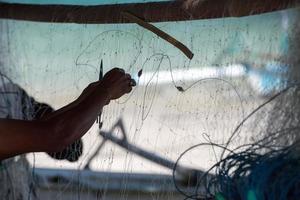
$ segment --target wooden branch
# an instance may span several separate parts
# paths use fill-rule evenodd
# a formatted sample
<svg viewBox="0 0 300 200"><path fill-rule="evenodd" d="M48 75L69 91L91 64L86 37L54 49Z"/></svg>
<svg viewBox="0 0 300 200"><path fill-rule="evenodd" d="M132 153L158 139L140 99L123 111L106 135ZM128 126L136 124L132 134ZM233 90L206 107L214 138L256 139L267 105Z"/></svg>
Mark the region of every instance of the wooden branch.
<svg viewBox="0 0 300 200"><path fill-rule="evenodd" d="M0 18L22 20L45 22L64 23L102 24L105 23L129 23L121 16L121 12L129 12L148 22L180 21L204 19L228 17L238 17L264 13L295 7L298 5L300 0L179 0L175 1L142 3L89 6L55 5L12 4L0 3Z"/></svg>
<svg viewBox="0 0 300 200"><path fill-rule="evenodd" d="M130 13L126 12L121 12L122 16L123 16L130 21L134 23L136 23L146 29L154 33L155 34L168 42L179 49L180 50L190 59L192 59L194 55L191 51L190 49L189 49L182 43L177 40L176 39L165 32L159 29L153 25L146 22L135 16Z"/></svg>

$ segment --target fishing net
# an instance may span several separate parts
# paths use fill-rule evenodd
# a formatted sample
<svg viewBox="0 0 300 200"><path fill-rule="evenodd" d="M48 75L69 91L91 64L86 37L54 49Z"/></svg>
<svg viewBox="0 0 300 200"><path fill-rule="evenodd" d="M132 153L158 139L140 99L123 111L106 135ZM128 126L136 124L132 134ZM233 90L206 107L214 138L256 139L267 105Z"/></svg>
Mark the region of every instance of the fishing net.
<svg viewBox="0 0 300 200"><path fill-rule="evenodd" d="M1 182L11 189L2 199L181 199L217 198L222 199L295 199L299 194L299 151L297 155L299 135L299 45L298 9L288 9L281 11L245 17L154 23L156 27L172 36L189 48L195 54L191 60L179 50L158 36L136 24L93 24L47 23L0 19L0 64L2 88L1 104L1 117L31 120L58 109L75 100L88 84L98 80L102 61L104 74L114 67L122 67L138 82L133 91L105 107L101 119L103 124L100 131L97 121L81 140L69 145L64 151L53 154L42 153L32 153L3 161L1 166L2 176ZM17 186L21 186L27 196L17 197ZM10 91L5 85L11 85L15 95L5 100ZM7 116L12 112L22 112L21 116Z"/></svg>

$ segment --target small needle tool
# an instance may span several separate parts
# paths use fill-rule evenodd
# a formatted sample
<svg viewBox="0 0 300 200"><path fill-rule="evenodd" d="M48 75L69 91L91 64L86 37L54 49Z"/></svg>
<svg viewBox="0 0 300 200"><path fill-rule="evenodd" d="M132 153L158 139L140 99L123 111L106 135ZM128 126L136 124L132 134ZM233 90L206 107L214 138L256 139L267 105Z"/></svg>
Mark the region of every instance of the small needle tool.
<svg viewBox="0 0 300 200"><path fill-rule="evenodd" d="M99 80L100 82L103 78L103 60L101 59L100 67L99 74ZM99 127L98 125L99 129L101 129L103 124L102 120L101 119L102 109L101 111L97 118L96 123L100 124L99 125Z"/></svg>

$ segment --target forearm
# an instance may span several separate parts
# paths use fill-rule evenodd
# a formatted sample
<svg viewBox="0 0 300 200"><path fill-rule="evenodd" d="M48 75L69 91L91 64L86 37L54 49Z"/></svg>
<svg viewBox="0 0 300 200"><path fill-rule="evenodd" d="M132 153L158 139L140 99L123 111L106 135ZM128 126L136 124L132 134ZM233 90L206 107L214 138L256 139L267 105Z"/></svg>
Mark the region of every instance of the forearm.
<svg viewBox="0 0 300 200"><path fill-rule="evenodd" d="M38 121L27 121L23 120L5 119L0 119L0 160L17 155L18 154L35 151L43 151L47 149L47 146L44 144L48 141L43 135L50 135L51 128L46 122ZM42 130L42 135L41 133Z"/></svg>
<svg viewBox="0 0 300 200"><path fill-rule="evenodd" d="M102 110L103 106L107 104L109 100L109 96L106 90L99 84L91 84L74 102L54 112L47 117L41 120L30 121L6 119L0 119L0 160L19 154L29 152L54 152L62 150L66 146L84 135L92 125L101 110Z"/></svg>
<svg viewBox="0 0 300 200"><path fill-rule="evenodd" d="M89 84L89 86L85 88L78 98L76 100L69 104L57 110L54 111L56 112L49 113L41 118L39 118L44 120L47 119L52 118L73 108L77 106L88 97L91 96L94 98L94 96L99 95L99 92L97 92L97 90L100 86L100 90L104 90L104 88L101 89L101 86L99 82L96 82ZM95 94L96 91L98 94ZM105 103L108 104L108 102ZM99 103L101 103L100 101ZM101 94L101 91L100 92Z"/></svg>
<svg viewBox="0 0 300 200"><path fill-rule="evenodd" d="M92 125L104 106L109 102L110 97L106 89L102 87L100 83L96 84L91 84L80 96L80 97L70 104L56 111L44 120L48 123L53 127L53 131L49 137L50 141L49 146L56 146L53 144L51 144L51 141L56 142L59 140L65 145L69 144L81 137L87 132Z"/></svg>

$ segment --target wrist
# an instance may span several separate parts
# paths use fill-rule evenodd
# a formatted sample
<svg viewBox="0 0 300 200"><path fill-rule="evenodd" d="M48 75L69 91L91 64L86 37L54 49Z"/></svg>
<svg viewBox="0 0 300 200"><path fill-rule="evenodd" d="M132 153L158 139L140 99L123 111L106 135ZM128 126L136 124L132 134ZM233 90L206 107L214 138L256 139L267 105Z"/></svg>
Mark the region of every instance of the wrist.
<svg viewBox="0 0 300 200"><path fill-rule="evenodd" d="M101 84L99 84L98 87L97 91L96 89L98 95L102 98L103 98L103 99L105 103L105 105L109 104L110 100L112 99L111 94L108 89L108 88Z"/></svg>

